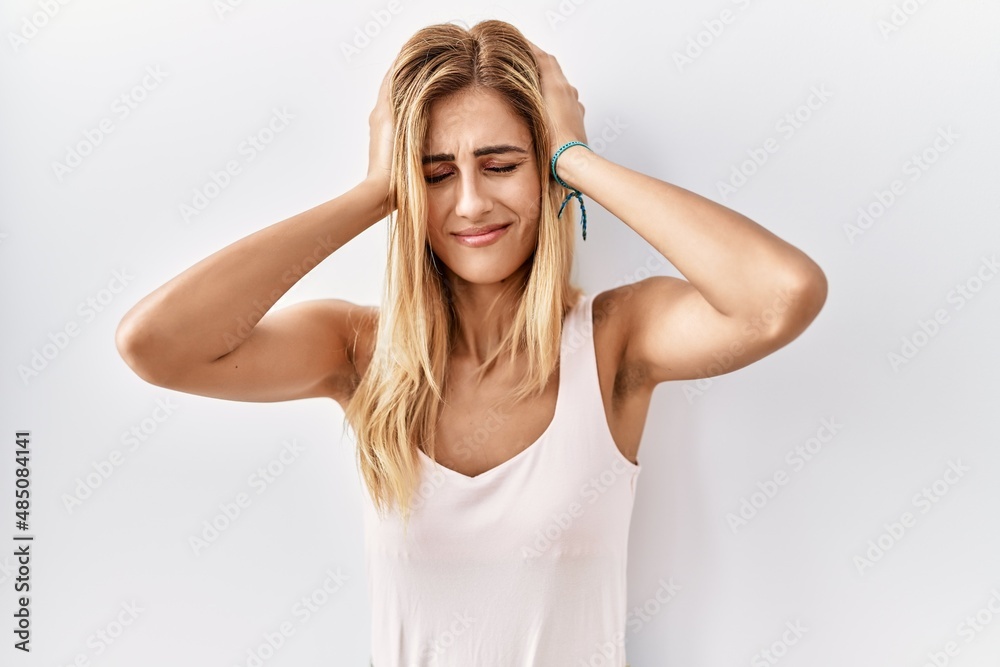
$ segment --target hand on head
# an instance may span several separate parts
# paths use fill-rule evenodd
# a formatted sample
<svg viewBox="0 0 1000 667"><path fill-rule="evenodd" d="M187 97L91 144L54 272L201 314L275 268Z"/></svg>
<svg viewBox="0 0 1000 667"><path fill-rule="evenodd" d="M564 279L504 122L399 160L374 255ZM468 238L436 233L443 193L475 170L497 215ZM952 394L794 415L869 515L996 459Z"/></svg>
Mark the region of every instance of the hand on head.
<svg viewBox="0 0 1000 667"><path fill-rule="evenodd" d="M571 141L587 142L584 120L585 108L579 101L578 90L568 82L556 58L529 41L539 67L541 91L545 104L550 125L552 145L548 148L550 157L562 145Z"/></svg>
<svg viewBox="0 0 1000 667"><path fill-rule="evenodd" d="M377 184L388 193L392 166L393 134L391 102L389 98L390 77L392 70L391 66L383 78L379 91L376 104L369 117L370 134L369 161L366 180Z"/></svg>

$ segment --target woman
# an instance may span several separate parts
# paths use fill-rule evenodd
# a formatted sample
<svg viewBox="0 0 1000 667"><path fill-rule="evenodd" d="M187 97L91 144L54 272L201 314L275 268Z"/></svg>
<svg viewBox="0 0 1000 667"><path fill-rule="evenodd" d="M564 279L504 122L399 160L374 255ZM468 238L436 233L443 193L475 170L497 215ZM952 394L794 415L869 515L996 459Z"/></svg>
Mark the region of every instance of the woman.
<svg viewBox="0 0 1000 667"><path fill-rule="evenodd" d="M366 555L372 607L373 665L624 665L626 544L637 475L639 444L652 391L661 382L708 377L744 367L794 340L816 316L826 299L826 276L806 255L745 217L705 198L609 161L587 148L583 106L555 60L507 23L491 20L466 28L446 23L421 29L406 43L384 79L370 120L369 167L364 181L338 198L256 232L204 259L144 298L124 317L115 339L125 361L146 381L180 391L234 400L273 401L327 396L339 402L356 434L359 466L365 482ZM654 246L688 279L656 277L587 296L570 282L576 228L552 169L563 183L600 204ZM269 311L314 258L322 258L391 213L386 287L381 309L326 298Z"/></svg>

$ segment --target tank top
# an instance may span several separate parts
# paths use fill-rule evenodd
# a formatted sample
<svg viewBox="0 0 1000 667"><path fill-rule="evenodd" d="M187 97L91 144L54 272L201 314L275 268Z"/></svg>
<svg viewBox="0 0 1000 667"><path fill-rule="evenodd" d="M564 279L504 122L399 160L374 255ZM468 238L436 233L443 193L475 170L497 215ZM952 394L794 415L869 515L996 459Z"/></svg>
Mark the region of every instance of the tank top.
<svg viewBox="0 0 1000 667"><path fill-rule="evenodd" d="M375 667L474 666L478 667L625 666L627 540L640 465L630 462L617 448L609 428L599 386L593 334L592 295L582 295L564 318L560 349L560 368L554 417L539 439L513 457L473 478L444 467L419 450L421 481L413 500L408 534L405 539L398 511L379 517L363 482L366 575L371 605L371 664Z"/></svg>

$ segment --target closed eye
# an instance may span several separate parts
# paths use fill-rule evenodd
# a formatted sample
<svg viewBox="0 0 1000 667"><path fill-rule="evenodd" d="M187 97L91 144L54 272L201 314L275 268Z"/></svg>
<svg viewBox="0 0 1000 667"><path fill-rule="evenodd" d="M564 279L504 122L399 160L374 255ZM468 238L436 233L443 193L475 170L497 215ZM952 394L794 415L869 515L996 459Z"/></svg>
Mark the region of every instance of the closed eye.
<svg viewBox="0 0 1000 667"><path fill-rule="evenodd" d="M516 170L520 165L520 163L498 167L488 167L487 170L496 173L507 173ZM445 173L433 176L429 176L425 177L426 182L430 184L438 183L448 177L453 172L445 172Z"/></svg>

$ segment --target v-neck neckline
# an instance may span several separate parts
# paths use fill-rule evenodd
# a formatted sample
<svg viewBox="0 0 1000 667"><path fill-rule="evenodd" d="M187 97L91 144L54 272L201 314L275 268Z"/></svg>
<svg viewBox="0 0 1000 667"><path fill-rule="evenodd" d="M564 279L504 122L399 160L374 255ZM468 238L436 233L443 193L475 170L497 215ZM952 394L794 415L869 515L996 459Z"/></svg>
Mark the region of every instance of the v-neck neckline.
<svg viewBox="0 0 1000 667"><path fill-rule="evenodd" d="M510 458L474 476L470 476L447 467L431 458L418 446L418 456L423 458L427 463L435 465L447 474L452 476L466 483L475 483L493 476L499 472L513 465L533 452L549 438L560 417L562 407L565 381L564 362L565 333L567 324L576 311L587 297L583 295L575 306L569 310L563 320L560 335L560 346L556 402L552 418L540 436L529 445Z"/></svg>

